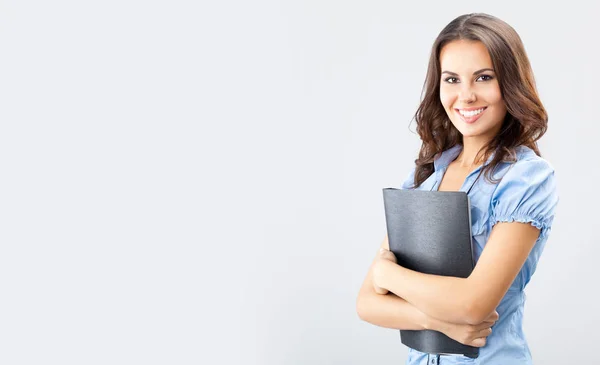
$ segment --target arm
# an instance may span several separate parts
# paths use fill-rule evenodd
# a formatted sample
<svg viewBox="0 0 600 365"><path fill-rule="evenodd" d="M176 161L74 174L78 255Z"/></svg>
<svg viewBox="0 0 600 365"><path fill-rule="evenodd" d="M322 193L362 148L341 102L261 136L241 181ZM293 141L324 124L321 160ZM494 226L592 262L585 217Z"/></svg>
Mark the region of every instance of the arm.
<svg viewBox="0 0 600 365"><path fill-rule="evenodd" d="M361 320L386 328L414 330L422 330L428 328L427 316L411 304L395 295L391 293L383 295L376 293L373 284L373 268L379 257L378 253L369 269L366 277L360 289L356 303L357 314ZM388 241L386 236L381 245L382 248L389 249Z"/></svg>
<svg viewBox="0 0 600 365"><path fill-rule="evenodd" d="M429 328L427 324L427 316L411 304L391 293L385 295L381 295L374 293L362 296L357 302L357 312L361 320L381 327L394 329L411 330L423 330Z"/></svg>
<svg viewBox="0 0 600 365"><path fill-rule="evenodd" d="M468 278L459 278L424 274L404 268L387 260L378 261L373 270L374 280L377 285L405 299L429 316L448 322L477 324L481 322L494 311L516 277L539 236L539 229L529 224L514 222L503 222L495 225L474 270Z"/></svg>
<svg viewBox="0 0 600 365"><path fill-rule="evenodd" d="M412 304L392 293L382 295L376 292L373 285L373 268L378 261L384 261L393 262L386 260L379 260L380 254L378 253L373 261L359 292L356 303L356 307L359 318L365 321L382 327L398 329L415 330L431 329L443 331L453 324L441 321L426 315ZM380 247L388 250L389 246L387 234ZM458 322L458 324L468 324L464 322Z"/></svg>

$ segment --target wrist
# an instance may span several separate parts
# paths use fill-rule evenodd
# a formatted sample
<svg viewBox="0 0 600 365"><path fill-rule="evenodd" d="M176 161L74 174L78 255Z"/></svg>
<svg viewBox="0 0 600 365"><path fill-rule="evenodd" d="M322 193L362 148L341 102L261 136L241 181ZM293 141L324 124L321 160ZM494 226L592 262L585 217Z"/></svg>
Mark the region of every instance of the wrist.
<svg viewBox="0 0 600 365"><path fill-rule="evenodd" d="M379 260L376 264L373 269L373 282L376 287L378 287L383 290L389 290L385 285L384 280L386 276L384 270L385 272L385 267L387 260Z"/></svg>
<svg viewBox="0 0 600 365"><path fill-rule="evenodd" d="M427 330L432 330L440 332L443 332L442 326L442 322L439 320L433 317L429 316L424 313L423 314L423 327Z"/></svg>

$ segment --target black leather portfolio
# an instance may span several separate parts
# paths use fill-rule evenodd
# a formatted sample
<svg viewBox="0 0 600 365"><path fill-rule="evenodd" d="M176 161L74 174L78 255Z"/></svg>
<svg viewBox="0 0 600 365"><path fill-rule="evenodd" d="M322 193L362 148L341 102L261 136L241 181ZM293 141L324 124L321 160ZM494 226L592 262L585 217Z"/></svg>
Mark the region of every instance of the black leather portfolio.
<svg viewBox="0 0 600 365"><path fill-rule="evenodd" d="M467 193L460 191L427 191L384 188L383 193L386 223L390 249L395 255L399 265L418 272L445 276L468 277L474 268L474 261L471 236L470 202ZM479 348L462 344L437 331L429 330L400 330L401 341L404 345L419 351L432 354L460 354L473 358L479 357ZM440 296L441 301L446 300Z"/></svg>

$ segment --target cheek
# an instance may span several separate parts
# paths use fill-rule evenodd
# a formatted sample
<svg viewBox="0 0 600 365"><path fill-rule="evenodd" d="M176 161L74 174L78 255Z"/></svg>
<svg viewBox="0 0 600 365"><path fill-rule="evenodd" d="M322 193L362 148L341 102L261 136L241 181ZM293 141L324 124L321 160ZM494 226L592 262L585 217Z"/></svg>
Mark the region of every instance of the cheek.
<svg viewBox="0 0 600 365"><path fill-rule="evenodd" d="M456 95L452 92L442 87L441 89L440 87L440 100L444 108L448 109L452 108L456 98Z"/></svg>
<svg viewBox="0 0 600 365"><path fill-rule="evenodd" d="M497 105L499 104L503 104L503 102L501 92L497 84L492 86L490 84L490 87L486 87L486 88L480 91L482 96L488 104L493 104Z"/></svg>
<svg viewBox="0 0 600 365"><path fill-rule="evenodd" d="M500 93L496 93L490 93L486 95L485 99L488 105L494 106L493 107L495 112L499 114L502 114L506 112L506 108L504 102Z"/></svg>
<svg viewBox="0 0 600 365"><path fill-rule="evenodd" d="M501 94L499 90L488 90L483 96L487 104L492 107L489 114L491 119L489 119L494 121L503 119L506 113L506 107L503 99Z"/></svg>
<svg viewBox="0 0 600 365"><path fill-rule="evenodd" d="M504 103L503 101L500 93L489 93L485 96L485 100L490 104L499 105Z"/></svg>

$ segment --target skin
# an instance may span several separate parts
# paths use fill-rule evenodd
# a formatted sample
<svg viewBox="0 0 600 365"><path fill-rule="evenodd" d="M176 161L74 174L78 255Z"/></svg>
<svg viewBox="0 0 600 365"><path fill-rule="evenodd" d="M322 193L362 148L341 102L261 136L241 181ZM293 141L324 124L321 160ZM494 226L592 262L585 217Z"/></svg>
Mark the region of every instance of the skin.
<svg viewBox="0 0 600 365"><path fill-rule="evenodd" d="M381 245L381 250L376 256L358 295L357 302L357 313L362 320L383 327L396 329L419 330L433 330L438 331L459 342L470 346L479 347L485 346L487 338L492 332L491 328L498 319L498 313L495 311L481 323L473 325L466 322L453 322L438 319L427 315L407 301L384 289L378 287L373 281L373 267L378 260L388 260L396 264L396 258L389 250L389 244L386 236Z"/></svg>
<svg viewBox="0 0 600 365"><path fill-rule="evenodd" d="M444 46L440 53L441 74L440 99L450 120L463 137L464 149L458 157L459 166L467 168L484 162L475 160L476 153L483 147L499 132L504 118L507 112L489 53L483 43L476 41L461 40L452 42ZM480 107L486 108L476 123L470 124L464 122L456 109L471 108L478 108Z"/></svg>
<svg viewBox="0 0 600 365"><path fill-rule="evenodd" d="M460 342L477 346L483 346L493 324L498 318L495 310L519 272L541 232L533 225L516 222L504 222L494 225L483 251L471 275L467 278L448 277L419 273L398 265L390 252L386 236L371 266L357 300L357 309L361 318L380 325L392 323L414 328L395 327L405 329L437 329ZM449 165L439 189L449 191L459 189L468 173L484 161L475 159L477 152L499 132L506 110L489 54L482 42L461 40L451 42L444 46L440 54L441 71L440 99L450 120L463 136L463 152ZM455 109L487 107L476 123L469 124L462 120ZM390 300L375 300L375 295L384 298L392 296L396 309L395 314L390 313L384 318L376 316L378 306L385 302L391 306ZM492 69L479 73L483 69Z"/></svg>

